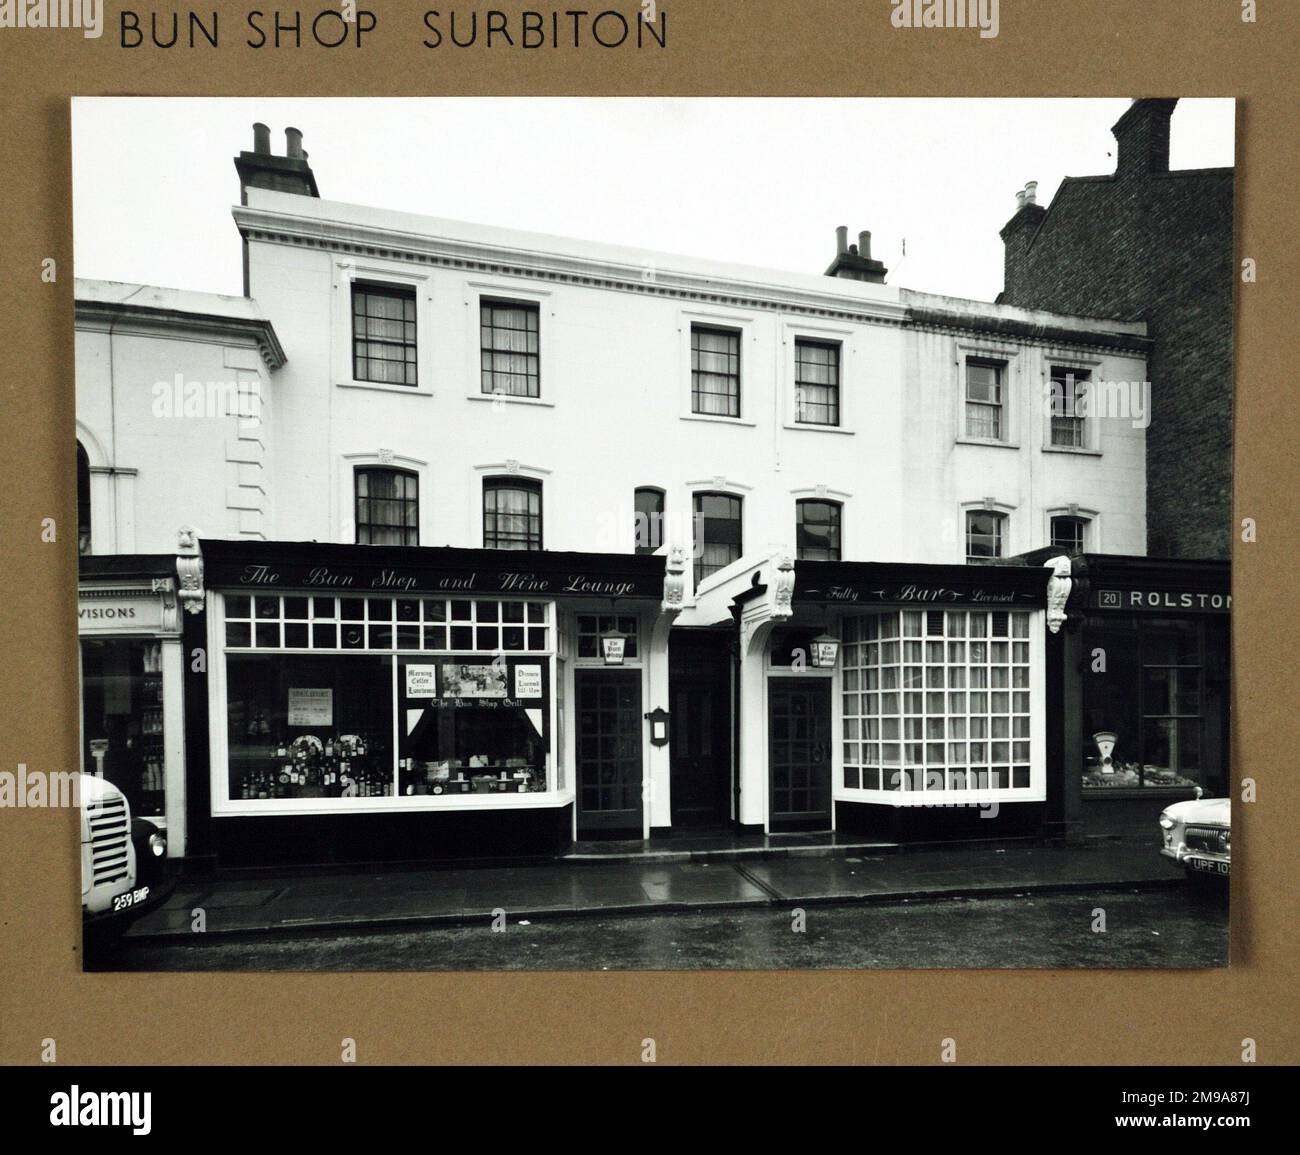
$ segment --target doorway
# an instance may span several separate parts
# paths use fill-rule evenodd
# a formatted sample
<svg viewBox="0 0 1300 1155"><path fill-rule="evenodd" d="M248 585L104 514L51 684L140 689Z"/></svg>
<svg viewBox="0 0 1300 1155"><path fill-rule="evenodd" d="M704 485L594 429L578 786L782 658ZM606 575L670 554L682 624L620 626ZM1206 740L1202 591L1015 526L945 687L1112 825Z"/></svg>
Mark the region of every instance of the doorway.
<svg viewBox="0 0 1300 1155"><path fill-rule="evenodd" d="M831 767L832 733L831 679L809 675L800 677L773 677L769 679L769 728L770 826L772 830L830 829L831 823Z"/></svg>
<svg viewBox="0 0 1300 1155"><path fill-rule="evenodd" d="M669 684L671 719L670 790L673 829L708 829L728 826L732 818L732 636L729 631L673 630L669 645Z"/></svg>
<svg viewBox="0 0 1300 1155"><path fill-rule="evenodd" d="M638 839L643 836L641 671L635 670L580 669L575 671L576 720L577 824L579 837L619 835Z"/></svg>

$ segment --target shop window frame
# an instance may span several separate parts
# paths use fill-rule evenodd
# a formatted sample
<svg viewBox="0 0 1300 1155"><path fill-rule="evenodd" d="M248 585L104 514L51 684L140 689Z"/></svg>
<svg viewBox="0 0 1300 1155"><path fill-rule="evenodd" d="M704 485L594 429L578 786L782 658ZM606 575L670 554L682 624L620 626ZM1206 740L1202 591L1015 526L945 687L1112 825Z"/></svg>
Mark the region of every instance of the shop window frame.
<svg viewBox="0 0 1300 1155"><path fill-rule="evenodd" d="M411 594L373 594L369 591L265 590L252 589L210 591L208 598L208 652L218 658L208 668L209 741L211 808L213 817L314 816L431 810L538 809L558 807L573 802L572 787L560 785L557 744L561 728L558 717L557 683L559 610L554 599ZM401 649L395 627L391 646L363 646L227 646L227 624L237 621L278 621L283 644L286 605L281 600L278 618L257 618L256 602L251 603L249 617L227 617L227 598L250 597L308 599L308 627L319 622L312 598L335 600L336 617L329 620L342 628L343 598L365 601L366 627L390 620L369 617L370 603L386 601L392 603L392 624L398 626L398 602L441 602L446 605L447 625L478 625L479 603L522 605L525 628L545 628L547 649L502 650L507 658L535 659L547 665L549 757L547 790L524 793L419 795L397 794L365 798L245 799L231 798L228 745L227 654L282 654L290 656L382 656L389 664L393 697L393 728L390 742L394 788L397 782L400 720L398 679L405 661L426 658L431 661L460 656L495 656L481 648ZM529 606L544 607L544 619L529 623ZM469 619L460 619L453 603L471 606ZM425 624L421 608L421 629Z"/></svg>

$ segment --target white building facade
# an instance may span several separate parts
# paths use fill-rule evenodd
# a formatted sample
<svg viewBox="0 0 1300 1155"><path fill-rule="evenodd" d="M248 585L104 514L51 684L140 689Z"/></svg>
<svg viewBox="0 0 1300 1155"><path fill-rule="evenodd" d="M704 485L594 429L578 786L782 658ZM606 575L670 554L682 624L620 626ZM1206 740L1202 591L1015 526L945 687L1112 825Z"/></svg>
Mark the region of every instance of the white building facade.
<svg viewBox="0 0 1300 1155"><path fill-rule="evenodd" d="M1046 821L1052 758L1044 728L1051 572L1020 557L1038 549L1130 555L1145 553L1145 327L914 293L884 283L885 270L841 231L829 276L796 275L322 201L303 155L271 156L261 129L255 149L238 157L248 296L234 299L98 282L77 283L77 417L89 494L82 595L124 555L142 557L181 594L184 641L204 650L207 664L163 689L185 738L167 769L170 840L197 856L254 862L271 842L320 858L324 842L362 856L380 840L400 858L549 849L582 838L736 826L758 833L872 824L876 812L983 806ZM1133 399L1132 412L1089 409L1081 382Z"/></svg>

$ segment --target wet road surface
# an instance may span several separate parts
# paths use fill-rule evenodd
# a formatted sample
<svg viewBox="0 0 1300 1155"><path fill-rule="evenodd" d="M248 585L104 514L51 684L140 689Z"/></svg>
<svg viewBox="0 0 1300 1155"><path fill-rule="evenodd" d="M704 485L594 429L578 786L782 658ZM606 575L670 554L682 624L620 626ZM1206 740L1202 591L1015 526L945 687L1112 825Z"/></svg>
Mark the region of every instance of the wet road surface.
<svg viewBox="0 0 1300 1155"><path fill-rule="evenodd" d="M490 923L345 934L268 935L240 940L215 937L180 943L127 940L101 969L195 971L541 970L1059 967L1100 968L1215 967L1228 962L1228 907L1223 893L1187 884L1147 890L865 904L808 905L804 932L795 931L795 905L619 916L507 919L504 930L492 931ZM1105 931L1095 930L1098 907L1104 911Z"/></svg>

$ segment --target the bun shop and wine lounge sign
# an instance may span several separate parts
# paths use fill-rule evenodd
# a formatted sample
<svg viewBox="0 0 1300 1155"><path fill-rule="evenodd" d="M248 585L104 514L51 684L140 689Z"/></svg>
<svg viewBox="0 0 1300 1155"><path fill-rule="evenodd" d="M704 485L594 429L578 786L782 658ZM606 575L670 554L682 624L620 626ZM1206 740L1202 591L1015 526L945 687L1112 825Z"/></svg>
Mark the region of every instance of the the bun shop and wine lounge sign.
<svg viewBox="0 0 1300 1155"><path fill-rule="evenodd" d="M262 543L207 540L202 543L205 581L209 586L253 590L313 590L360 593L435 594L592 598L662 598L665 560L659 556L458 549L453 548L357 546L316 543Z"/></svg>

